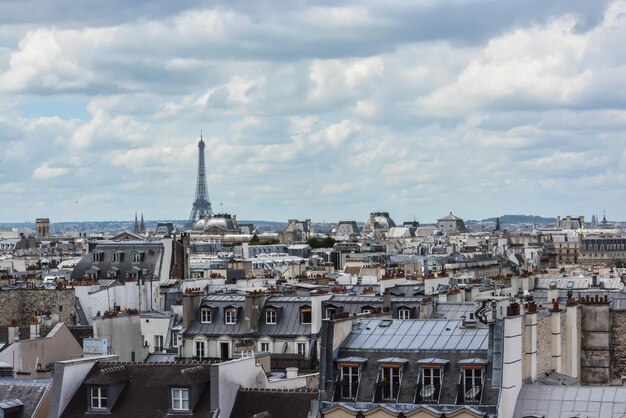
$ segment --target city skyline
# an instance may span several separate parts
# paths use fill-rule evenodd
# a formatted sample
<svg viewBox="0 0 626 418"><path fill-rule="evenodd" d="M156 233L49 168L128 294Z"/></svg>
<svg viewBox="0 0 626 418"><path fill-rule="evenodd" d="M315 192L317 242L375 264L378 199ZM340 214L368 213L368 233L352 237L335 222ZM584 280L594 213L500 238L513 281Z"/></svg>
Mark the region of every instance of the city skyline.
<svg viewBox="0 0 626 418"><path fill-rule="evenodd" d="M370 211L388 211L396 222L414 219L430 223L452 211L465 219L480 219L506 213L601 216L604 209L610 219L623 219L626 148L626 119L623 69L626 64L620 39L626 39L626 2L553 1L505 3L494 1L406 2L222 3L210 8L198 1L186 6L164 2L126 5L124 1L93 5L71 0L58 4L38 0L0 3L0 222L21 222L49 216L52 222L131 218L136 209L151 219L186 219L194 199L198 141L202 129L206 147L207 187L215 212L235 213L239 219L285 220L289 218L365 221Z"/></svg>

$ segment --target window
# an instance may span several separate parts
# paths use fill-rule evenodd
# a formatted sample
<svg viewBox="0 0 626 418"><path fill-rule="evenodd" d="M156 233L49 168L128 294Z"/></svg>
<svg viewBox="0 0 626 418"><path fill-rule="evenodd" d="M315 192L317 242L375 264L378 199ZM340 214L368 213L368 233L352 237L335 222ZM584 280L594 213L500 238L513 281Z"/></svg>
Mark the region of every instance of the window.
<svg viewBox="0 0 626 418"><path fill-rule="evenodd" d="M301 324L311 324L311 308L309 307L302 307L300 310L300 316Z"/></svg>
<svg viewBox="0 0 626 418"><path fill-rule="evenodd" d="M124 253L122 252L114 252L113 255L112 262L115 263L119 263L124 260L123 259Z"/></svg>
<svg viewBox="0 0 626 418"><path fill-rule="evenodd" d="M266 311L266 324L276 324L277 322L277 312L276 308L267 308Z"/></svg>
<svg viewBox="0 0 626 418"><path fill-rule="evenodd" d="M307 347L307 343L296 343L296 348L297 354L304 355L306 355Z"/></svg>
<svg viewBox="0 0 626 418"><path fill-rule="evenodd" d="M380 384L382 392L382 400L389 401L395 401L398 395L399 390L400 386L400 367L390 366L382 366L381 369L381 375Z"/></svg>
<svg viewBox="0 0 626 418"><path fill-rule="evenodd" d="M267 342L263 342L261 343L260 344L260 351L265 352L270 352L269 343Z"/></svg>
<svg viewBox="0 0 626 418"><path fill-rule="evenodd" d="M163 340L164 340L162 335L155 335L154 338L154 350L157 351L162 351L163 349Z"/></svg>
<svg viewBox="0 0 626 418"><path fill-rule="evenodd" d="M108 405L108 396L106 387L92 387L90 391L90 403L91 409L96 409L100 410L107 409Z"/></svg>
<svg viewBox="0 0 626 418"><path fill-rule="evenodd" d="M400 308L398 311L398 318L401 319L410 319L410 309L406 308Z"/></svg>
<svg viewBox="0 0 626 418"><path fill-rule="evenodd" d="M341 399L355 399L357 394L358 387L359 381L359 370L358 366L354 366L341 366L340 371L341 395Z"/></svg>
<svg viewBox="0 0 626 418"><path fill-rule="evenodd" d="M206 307L201 309L201 323L211 323L212 321L212 313L210 308L209 308Z"/></svg>
<svg viewBox="0 0 626 418"><path fill-rule="evenodd" d="M420 395L422 402L438 403L439 394L441 386L441 381L442 375L440 367L423 367L421 370L421 384Z"/></svg>
<svg viewBox="0 0 626 418"><path fill-rule="evenodd" d="M195 355L198 359L202 359L206 357L205 354L205 342L203 341L195 341L195 348L194 346Z"/></svg>
<svg viewBox="0 0 626 418"><path fill-rule="evenodd" d="M143 259L143 252L138 251L134 251L132 254L132 262L135 263L141 262Z"/></svg>
<svg viewBox="0 0 626 418"><path fill-rule="evenodd" d="M236 324L237 320L237 312L236 308L229 308L225 310L225 323L228 324Z"/></svg>
<svg viewBox="0 0 626 418"><path fill-rule="evenodd" d="M368 314L372 313L373 309L373 308L369 306L366 306L362 308L362 313L367 314Z"/></svg>
<svg viewBox="0 0 626 418"><path fill-rule="evenodd" d="M482 368L470 368L468 367L463 369L464 387L464 399L465 403L478 404L480 401L480 397L482 389Z"/></svg>
<svg viewBox="0 0 626 418"><path fill-rule="evenodd" d="M95 252L93 253L92 254L92 262L102 262L104 257L104 253L102 252Z"/></svg>
<svg viewBox="0 0 626 418"><path fill-rule="evenodd" d="M180 337L178 333L172 333L172 347L177 348L179 347L179 337Z"/></svg>
<svg viewBox="0 0 626 418"><path fill-rule="evenodd" d="M189 411L189 389L185 388L172 388L171 390L172 408L171 406L172 411Z"/></svg>
<svg viewBox="0 0 626 418"><path fill-rule="evenodd" d="M332 318L334 314L335 315L337 310L336 309L335 307L327 307L326 310L326 318Z"/></svg>

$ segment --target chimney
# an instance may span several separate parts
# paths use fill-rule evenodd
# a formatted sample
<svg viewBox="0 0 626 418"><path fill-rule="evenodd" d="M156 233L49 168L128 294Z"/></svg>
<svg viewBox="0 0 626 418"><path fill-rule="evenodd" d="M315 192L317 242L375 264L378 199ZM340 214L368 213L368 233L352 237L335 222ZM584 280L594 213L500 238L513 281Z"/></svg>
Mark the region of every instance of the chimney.
<svg viewBox="0 0 626 418"><path fill-rule="evenodd" d="M570 363L569 365L565 365L567 374L575 378L580 377L580 369L581 347L580 343L581 335L581 331L578 326L578 322L581 315L581 305L569 305L566 309L566 324L568 331L567 330L566 352L569 353Z"/></svg>
<svg viewBox="0 0 626 418"><path fill-rule="evenodd" d="M502 353L502 367L501 388L498 406L498 416L513 416L518 396L522 387L522 361L523 349L522 329L523 321L520 315L505 317L503 321L503 337L501 345ZM512 311L519 310L519 305L512 307Z"/></svg>
<svg viewBox="0 0 626 418"><path fill-rule="evenodd" d="M39 338L40 336L40 328L39 319L33 315L32 320L30 326L30 338Z"/></svg>
<svg viewBox="0 0 626 418"><path fill-rule="evenodd" d="M244 319L243 317L244 332L255 332L258 330L259 318L265 299L265 294L262 290L246 292L244 308Z"/></svg>
<svg viewBox="0 0 626 418"><path fill-rule="evenodd" d="M524 350L525 364L524 377L530 378L531 382L535 382L537 380L538 368L538 336L537 313L535 301L528 302L528 308L524 320L525 331L524 334Z"/></svg>
<svg viewBox="0 0 626 418"><path fill-rule="evenodd" d="M391 310L391 294L389 291L385 291L383 294L383 312L390 312Z"/></svg>
<svg viewBox="0 0 626 418"><path fill-rule="evenodd" d="M184 328L187 328L190 324L194 316L204 293L198 292L188 293L183 294L182 302L183 306L183 315L182 324Z"/></svg>
<svg viewBox="0 0 626 418"><path fill-rule="evenodd" d="M561 311L558 300L552 300L553 306L551 310L551 348L552 360L551 365L554 370L559 373L562 373L562 361L561 326Z"/></svg>
<svg viewBox="0 0 626 418"><path fill-rule="evenodd" d="M287 367L286 370L286 378L293 378L298 377L298 368L296 367Z"/></svg>
<svg viewBox="0 0 626 418"><path fill-rule="evenodd" d="M7 343L11 343L15 341L19 341L19 327L16 320L12 318L10 326L8 328L8 339Z"/></svg>

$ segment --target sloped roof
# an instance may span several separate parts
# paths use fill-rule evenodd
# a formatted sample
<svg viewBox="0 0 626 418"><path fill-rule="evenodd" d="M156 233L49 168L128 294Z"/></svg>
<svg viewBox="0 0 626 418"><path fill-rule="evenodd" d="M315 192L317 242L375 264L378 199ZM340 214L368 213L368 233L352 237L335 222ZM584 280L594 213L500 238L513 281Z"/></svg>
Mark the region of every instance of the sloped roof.
<svg viewBox="0 0 626 418"><path fill-rule="evenodd" d="M87 378L72 398L61 417L94 416L102 414L88 414L88 382L96 382L98 376L104 375L106 370L114 369L111 374L116 373L117 368L123 367L128 379L122 392L107 417L113 418L120 417L151 418L161 416L167 416L170 408L170 391L172 384L189 385L201 384L202 392L191 414L184 414L188 416L210 416L209 386L209 363L186 364L182 363L165 364L145 363L100 363L95 364ZM190 368L192 372L184 372Z"/></svg>
<svg viewBox="0 0 626 418"><path fill-rule="evenodd" d="M568 386L523 385L518 398L513 418L520 418L533 415L554 418L569 418L574 416L589 417L616 418L626 416L626 387Z"/></svg>
<svg viewBox="0 0 626 418"><path fill-rule="evenodd" d="M342 345L342 349L409 350L488 350L488 328L461 328L461 320L398 320L386 321L383 327L379 326L383 319L367 319L359 321Z"/></svg>
<svg viewBox="0 0 626 418"><path fill-rule="evenodd" d="M238 392L233 409L231 413L231 417L249 418L263 412L269 412L269 416L277 418L283 417L296 418L306 418L311 407L311 401L317 398L317 391L305 389L277 390L249 388L242 388Z"/></svg>

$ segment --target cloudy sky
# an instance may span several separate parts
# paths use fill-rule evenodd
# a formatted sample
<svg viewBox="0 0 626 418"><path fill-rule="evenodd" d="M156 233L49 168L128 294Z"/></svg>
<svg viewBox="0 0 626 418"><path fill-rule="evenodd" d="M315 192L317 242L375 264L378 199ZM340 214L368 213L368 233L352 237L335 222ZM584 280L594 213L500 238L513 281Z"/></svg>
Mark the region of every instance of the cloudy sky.
<svg viewBox="0 0 626 418"><path fill-rule="evenodd" d="M263 1L233 0L221 3L159 1L1 0L0 5L0 222L26 221L46 215L53 221L131 219L137 209L149 219L186 219L195 193L197 143L202 129L205 138L209 193L215 210L235 213L240 219L285 220L289 218L311 218L318 221L365 220L371 211L387 210L397 222L414 218L425 223L451 211L469 220L510 213L552 215L603 213L613 219L626 219L626 1L553 0L445 0Z"/></svg>

